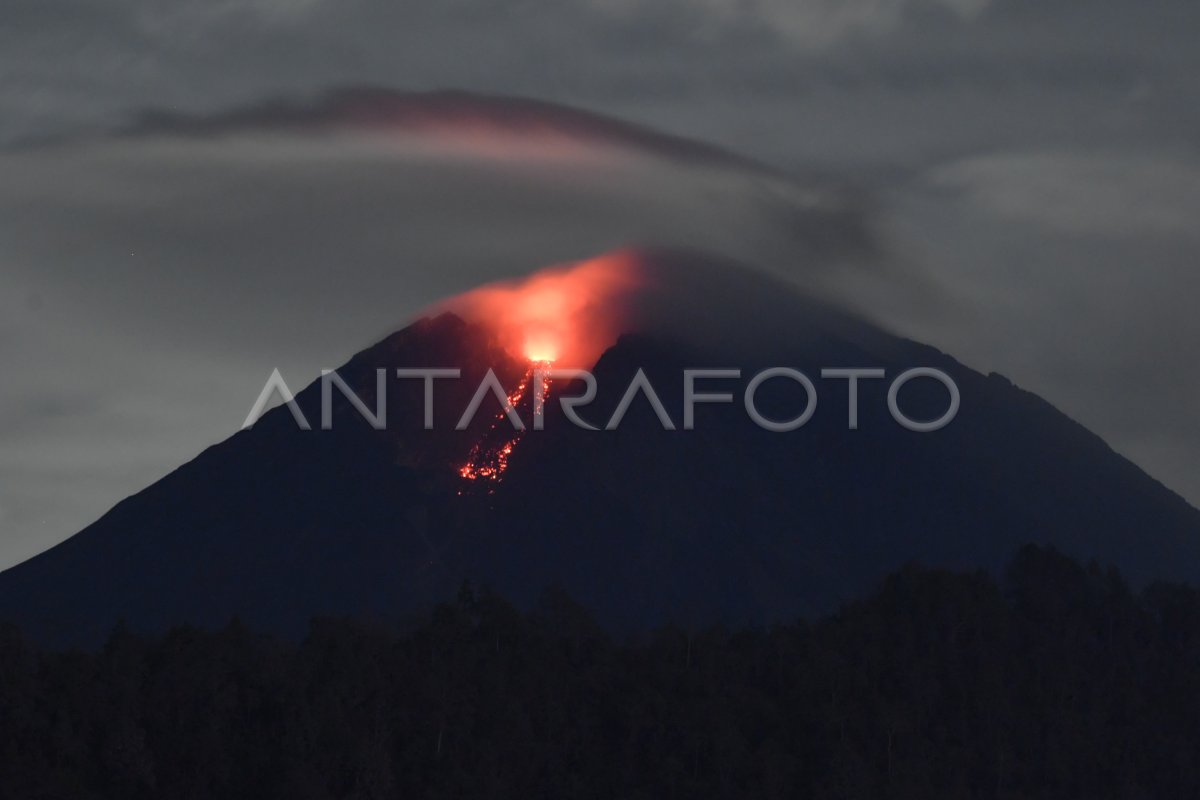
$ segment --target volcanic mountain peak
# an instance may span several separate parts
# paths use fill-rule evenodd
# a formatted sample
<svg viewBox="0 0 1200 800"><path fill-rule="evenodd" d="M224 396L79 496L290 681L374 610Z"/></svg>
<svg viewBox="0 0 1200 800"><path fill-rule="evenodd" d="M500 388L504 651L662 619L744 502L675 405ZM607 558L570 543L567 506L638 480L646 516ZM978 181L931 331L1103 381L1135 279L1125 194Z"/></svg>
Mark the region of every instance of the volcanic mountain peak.
<svg viewBox="0 0 1200 800"><path fill-rule="evenodd" d="M219 627L236 615L258 629L299 636L312 616L331 614L398 618L452 596L464 580L491 587L519 603L532 603L547 586L562 586L612 628L635 630L660 623L771 622L828 609L910 560L945 566L999 568L1026 541L1049 542L1072 554L1117 564L1135 580L1200 578L1200 513L1043 401L997 377L980 375L936 351L749 281L740 282L761 316L730 336L693 335L690 320L738 319L745 297L723 291L719 306L678 308L667 325L618 328L591 363L597 396L578 412L599 431L569 425L557 400L579 387L570 381L551 389L542 431L528 426L493 491L464 492L463 468L505 408L492 397L463 431L456 424L490 369L509 393L529 374L531 362L501 325L445 313L420 320L353 357L339 372L367 408L376 409L377 370L385 370L387 426L377 431L341 392L332 392L332 430L300 430L283 407L128 500L67 542L0 575L0 618L15 619L44 641L93 644L123 617L134 629L155 630L183 622ZM737 403L700 405L691 431L681 427L682 369L696 367L741 367L744 379L721 387L740 399L745 377L765 365L803 369L816 382L819 402L808 424L781 434L752 425ZM857 430L847 427L847 381L822 381L819 369L832 365L879 368L891 377L910 367L933 367L953 377L963 401L952 425L924 435L899 427L889 414L886 381L864 380L859 387ZM647 376L676 425L666 431L643 396L634 401L617 430L602 430L639 369ZM437 381L431 431L424 426L423 381L397 379L395 369L460 368L462 379ZM763 389L762 409L776 419L795 413L796 392ZM901 401L917 416L945 400L914 382ZM308 419L321 420L322 386L317 380L296 399ZM654 323L661 305L634 299L617 319ZM525 394L512 403L528 414Z"/></svg>

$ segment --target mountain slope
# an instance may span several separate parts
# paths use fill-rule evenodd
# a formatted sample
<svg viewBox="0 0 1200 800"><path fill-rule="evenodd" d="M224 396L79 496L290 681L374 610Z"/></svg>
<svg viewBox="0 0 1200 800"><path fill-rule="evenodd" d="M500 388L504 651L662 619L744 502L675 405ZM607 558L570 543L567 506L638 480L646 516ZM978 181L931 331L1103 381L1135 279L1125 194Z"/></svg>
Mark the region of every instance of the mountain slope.
<svg viewBox="0 0 1200 800"><path fill-rule="evenodd" d="M769 433L752 424L739 403L697 406L695 431L666 431L640 398L616 431L587 431L568 425L552 394L542 431L529 431L518 441L501 482L465 482L457 471L490 422L485 413L464 433L450 430L489 366L512 388L525 371L484 328L448 314L420 321L356 356L339 372L373 408L376 368L460 366L463 380L438 382L435 431L423 430L421 382L389 380L387 431L375 431L335 392L334 430L300 431L283 407L131 498L65 543L0 575L0 614L50 642L94 644L122 617L135 629L158 630L183 621L214 627L237 615L256 628L299 636L313 615L343 614L398 619L452 595L465 579L484 584L524 605L553 585L564 588L615 630L637 630L660 623L766 623L827 610L906 562L998 570L1022 542L1046 542L1076 556L1115 563L1136 581L1200 579L1200 513L1053 407L998 376L977 374L932 348L892 336L768 286L748 285L779 330L714 340L660 331L623 336L597 361L598 397L580 413L602 427L638 368L645 370L679 428L682 424L682 368L738 365L744 378L704 386L740 394L747 378L765 366L802 368L818 386L818 408L809 424L791 433ZM959 416L943 430L920 435L898 426L886 410L887 381L861 381L858 430L847 429L847 382L817 377L827 367L883 367L890 378L911 367L936 367L953 376L963 396ZM915 418L937 417L945 407L944 389L915 381L902 393L902 407ZM760 409L776 419L795 415L795 389L771 381L760 392ZM320 386L314 383L297 398L308 419L320 427Z"/></svg>

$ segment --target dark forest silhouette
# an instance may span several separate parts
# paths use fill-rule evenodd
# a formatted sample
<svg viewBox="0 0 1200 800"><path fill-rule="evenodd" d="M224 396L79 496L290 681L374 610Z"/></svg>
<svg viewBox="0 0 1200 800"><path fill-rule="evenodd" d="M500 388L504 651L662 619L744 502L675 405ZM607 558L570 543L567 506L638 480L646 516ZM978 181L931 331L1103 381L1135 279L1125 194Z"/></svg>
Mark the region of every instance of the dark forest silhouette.
<svg viewBox="0 0 1200 800"><path fill-rule="evenodd" d="M236 621L217 633L179 627L160 637L142 638L119 626L99 652L41 652L12 627L0 628L0 797L574 798L833 797L944 798L1189 797L1200 787L1200 591L1158 583L1135 595L1118 575L1030 545L1017 555L1003 579L910 567L889 577L876 593L821 621L742 631L663 629L634 641L616 642L564 594L552 594L526 614L496 596L470 589L403 632L351 621L317 621L298 645L256 635Z"/></svg>

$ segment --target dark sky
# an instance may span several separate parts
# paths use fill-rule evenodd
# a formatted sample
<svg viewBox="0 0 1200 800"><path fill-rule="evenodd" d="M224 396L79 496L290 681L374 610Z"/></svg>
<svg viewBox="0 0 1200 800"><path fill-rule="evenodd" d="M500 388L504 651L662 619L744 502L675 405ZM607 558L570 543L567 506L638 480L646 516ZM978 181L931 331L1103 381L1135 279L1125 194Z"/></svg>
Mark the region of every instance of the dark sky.
<svg viewBox="0 0 1200 800"><path fill-rule="evenodd" d="M298 388L448 292L632 243L685 244L739 257L852 305L894 330L937 345L979 369L1000 371L1055 403L1193 502L1200 502L1200 381L1191 366L1200 338L1196 303L1200 249L1200 5L1191 0L759 0L542 0L508 3L448 0L418 8L391 0L56 0L0 0L0 364L9 378L0 399L0 566L12 564L75 532L117 502L237 428L273 366ZM363 128L344 100L362 96L400 116L442 101L412 93L444 89L535 98L622 118L637 129L512 101L458 98L456 127L384 137ZM736 157L658 137L648 129L718 146ZM538 135L527 122L545 116Z"/></svg>

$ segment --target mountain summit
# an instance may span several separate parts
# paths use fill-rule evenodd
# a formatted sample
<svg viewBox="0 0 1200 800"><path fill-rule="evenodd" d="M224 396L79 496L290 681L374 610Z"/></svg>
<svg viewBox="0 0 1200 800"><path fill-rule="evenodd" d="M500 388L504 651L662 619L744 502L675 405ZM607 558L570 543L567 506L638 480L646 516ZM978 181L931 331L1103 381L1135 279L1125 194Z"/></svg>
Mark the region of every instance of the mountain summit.
<svg viewBox="0 0 1200 800"><path fill-rule="evenodd" d="M313 616L346 615L398 620L452 596L465 581L487 586L523 605L550 588L563 588L615 630L634 631L658 624L768 623L829 610L905 563L998 569L1027 541L1050 543L1073 555L1115 564L1136 581L1200 578L1200 513L1052 406L997 375L981 375L928 346L898 338L729 265L681 255L652 257L654 281L682 280L688 313L645 304L620 316L627 332L610 340L591 364L596 398L576 410L596 431L570 423L558 401L585 389L578 379L553 381L536 430L529 384L513 406L527 429L515 432L490 394L464 431L454 426L490 369L509 394L533 375L529 354L516 352L488 321L444 312L417 322L353 357L338 373L368 409L376 409L377 370L385 370L387 425L374 428L340 391L332 391L331 430L323 430L320 380L298 394L297 404L313 430L301 430L283 406L116 507L84 532L0 575L0 613L47 642L93 645L119 620L151 632L183 622L217 627L235 616L261 630L300 636ZM817 405L807 425L785 433L753 424L740 401L749 378L771 366L801 370L816 384ZM897 375L919 366L951 375L962 397L958 415L942 430L922 434L897 424L888 409L888 386ZM739 368L740 379L708 380L697 391L731 393L735 402L697 404L691 430L683 423L685 368ZM945 389L932 381L912 381L898 400L912 418L937 417L946 407ZM773 420L794 416L803 399L787 381L769 381L758 394L761 412ZM459 368L462 378L435 381L434 429L425 429L425 388L420 380L396 380L396 369ZM848 381L819 378L826 367L883 369L887 379L859 381L857 429L850 429ZM675 430L668 430L643 393L633 399L616 430L605 430L639 370L656 393ZM499 480L465 469L490 435L508 447ZM581 313L595 314L597 302L577 303ZM673 316L671 326L646 321Z"/></svg>

